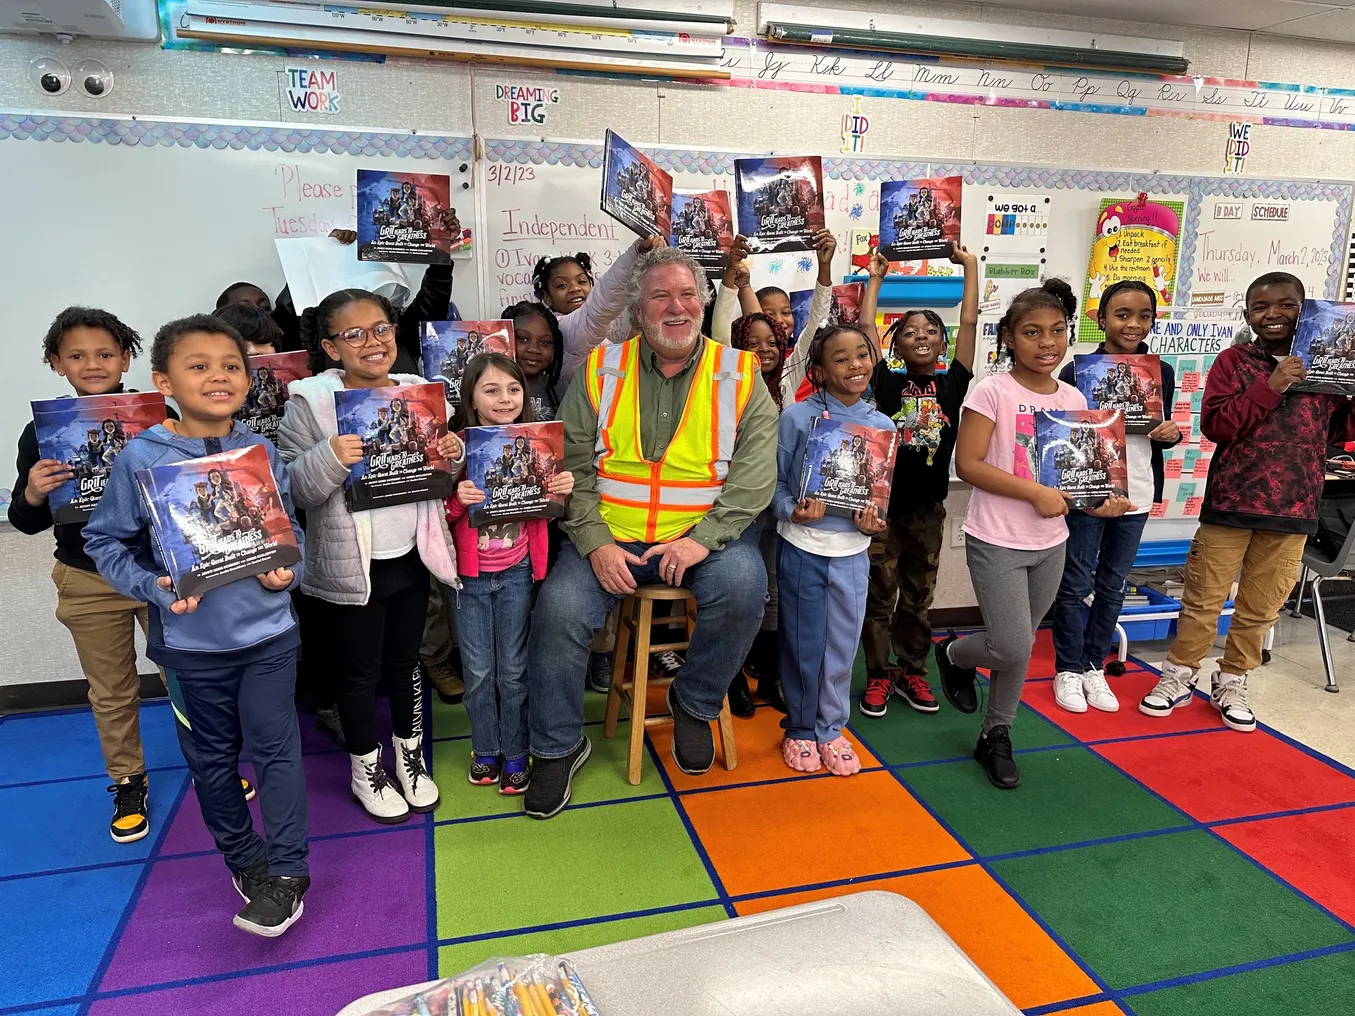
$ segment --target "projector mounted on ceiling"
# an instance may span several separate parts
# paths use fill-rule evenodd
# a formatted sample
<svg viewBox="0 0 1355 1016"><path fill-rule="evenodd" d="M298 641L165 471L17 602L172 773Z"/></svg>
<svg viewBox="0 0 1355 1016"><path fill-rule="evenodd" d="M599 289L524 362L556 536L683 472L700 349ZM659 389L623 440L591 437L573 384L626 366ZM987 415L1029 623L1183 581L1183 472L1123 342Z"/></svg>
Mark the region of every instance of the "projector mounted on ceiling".
<svg viewBox="0 0 1355 1016"><path fill-rule="evenodd" d="M0 32L54 35L67 41L77 37L131 41L157 42L161 38L155 0L0 0Z"/></svg>

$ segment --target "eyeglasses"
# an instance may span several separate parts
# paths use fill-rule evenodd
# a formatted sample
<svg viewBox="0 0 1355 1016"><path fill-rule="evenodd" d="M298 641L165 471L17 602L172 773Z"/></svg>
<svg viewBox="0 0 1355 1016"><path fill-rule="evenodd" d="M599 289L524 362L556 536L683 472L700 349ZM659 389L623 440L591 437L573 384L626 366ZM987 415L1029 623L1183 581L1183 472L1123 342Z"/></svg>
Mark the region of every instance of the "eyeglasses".
<svg viewBox="0 0 1355 1016"><path fill-rule="evenodd" d="M370 328L356 327L328 336L330 340L340 340L353 347L362 347L370 336L381 342L393 339L398 331L398 325L388 322L381 322Z"/></svg>

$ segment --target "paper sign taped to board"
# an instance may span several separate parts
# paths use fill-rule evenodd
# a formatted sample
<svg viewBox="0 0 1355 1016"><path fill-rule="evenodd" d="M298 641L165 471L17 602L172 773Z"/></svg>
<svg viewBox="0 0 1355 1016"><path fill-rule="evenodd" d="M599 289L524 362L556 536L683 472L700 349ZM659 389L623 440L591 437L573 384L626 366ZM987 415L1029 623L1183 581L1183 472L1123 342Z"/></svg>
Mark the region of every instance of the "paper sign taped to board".
<svg viewBox="0 0 1355 1016"><path fill-rule="evenodd" d="M1043 194L1027 193L989 192L984 206L985 222L983 245L985 250L1006 253L1044 253L1048 239L1051 197Z"/></svg>

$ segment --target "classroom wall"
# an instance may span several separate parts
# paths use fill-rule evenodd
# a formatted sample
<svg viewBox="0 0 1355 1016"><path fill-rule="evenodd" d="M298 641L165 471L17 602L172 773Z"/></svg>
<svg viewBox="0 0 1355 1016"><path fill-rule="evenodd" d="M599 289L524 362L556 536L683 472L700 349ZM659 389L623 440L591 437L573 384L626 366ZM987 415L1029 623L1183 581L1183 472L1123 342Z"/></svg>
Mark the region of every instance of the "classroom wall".
<svg viewBox="0 0 1355 1016"><path fill-rule="evenodd" d="M496 82L546 83L561 90L561 99L543 133L556 138L597 139L610 126L633 142L832 153L840 147L841 96L564 76L499 68L475 70L435 61L396 59L383 63L337 61L345 112L334 121L346 126L514 136L503 106L492 99ZM81 41L65 48L53 40L0 37L0 109L329 124L331 118L293 113L283 102L283 67L298 60L266 55L210 54L162 50L155 46ZM867 155L1212 173L1220 170L1229 125L1217 122L871 99ZM1180 39L1195 73L1207 76L1355 87L1355 48L1231 32L1062 17L1005 10L986 4L837 1L801 4ZM45 537L39 555L12 533L0 541L0 580L8 629L26 637L0 637L0 683L77 677L66 633L53 620L54 596L40 561L51 553ZM1355 132L1254 126L1249 175L1355 178ZM31 58L52 53L70 62L94 56L114 70L115 90L102 102L72 92L52 99L26 81ZM953 493L936 601L937 608L969 607L974 601L961 549L952 545L951 529L963 516L968 492ZM6 355L31 356L35 337L6 335L0 341ZM739 35L756 32L756 2L736 3ZM204 293L216 294L221 280L204 280ZM60 647L35 655L32 644Z"/></svg>

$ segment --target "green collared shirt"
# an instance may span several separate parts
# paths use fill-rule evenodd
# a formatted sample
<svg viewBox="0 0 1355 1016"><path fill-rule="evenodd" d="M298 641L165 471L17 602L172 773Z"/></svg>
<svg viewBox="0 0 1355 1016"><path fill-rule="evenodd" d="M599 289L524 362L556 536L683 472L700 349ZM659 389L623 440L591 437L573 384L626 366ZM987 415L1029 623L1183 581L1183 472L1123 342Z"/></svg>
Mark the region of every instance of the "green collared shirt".
<svg viewBox="0 0 1355 1016"><path fill-rule="evenodd" d="M738 426L727 476L710 512L685 535L712 551L737 538L771 501L776 482L777 410L761 377L757 377ZM580 368L561 405L558 418L564 422L564 468L574 474L575 484L562 527L582 557L615 540L600 512L594 461L598 417L587 395L586 368ZM682 415L691 386L693 369L704 343L700 343L683 369L671 378L662 373L659 359L644 339L640 339L639 410L642 453L648 461L659 461L667 450Z"/></svg>

